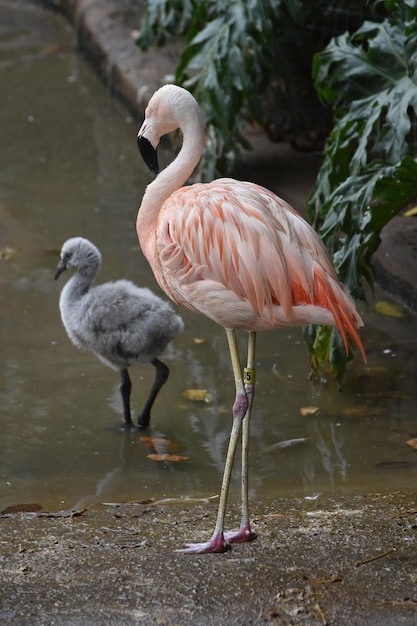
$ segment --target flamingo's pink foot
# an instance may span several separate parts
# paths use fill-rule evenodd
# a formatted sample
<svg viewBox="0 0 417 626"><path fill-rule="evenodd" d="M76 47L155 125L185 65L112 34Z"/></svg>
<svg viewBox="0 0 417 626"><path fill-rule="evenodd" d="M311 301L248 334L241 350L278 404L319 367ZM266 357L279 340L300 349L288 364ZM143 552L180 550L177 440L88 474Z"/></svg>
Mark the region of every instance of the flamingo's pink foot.
<svg viewBox="0 0 417 626"><path fill-rule="evenodd" d="M221 532L213 535L211 539L207 542L199 543L193 543L187 544L186 548L178 550L176 551L193 554L214 553L221 553L226 551L230 549L230 544L225 539L223 532Z"/></svg>
<svg viewBox="0 0 417 626"><path fill-rule="evenodd" d="M249 524L243 526L236 532L231 532L225 533L224 537L227 543L231 543L244 542L251 541L257 538L257 533L251 529Z"/></svg>

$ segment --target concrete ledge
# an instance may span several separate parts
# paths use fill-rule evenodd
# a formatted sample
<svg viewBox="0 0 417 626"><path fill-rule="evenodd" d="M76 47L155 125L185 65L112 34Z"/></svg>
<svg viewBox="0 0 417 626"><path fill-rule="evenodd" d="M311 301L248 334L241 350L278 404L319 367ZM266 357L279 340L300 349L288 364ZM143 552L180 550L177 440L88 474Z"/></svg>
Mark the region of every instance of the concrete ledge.
<svg viewBox="0 0 417 626"><path fill-rule="evenodd" d="M77 46L86 58L100 75L113 94L117 95L125 104L135 118L141 117L149 97L164 81L164 77L173 75L180 51L178 45L171 45L144 53L135 43L132 32L125 19L127 11L120 8L120 4L110 0L43 0L46 6L63 12L73 23L77 38ZM138 8L138 25L140 18L140 12Z"/></svg>
<svg viewBox="0 0 417 626"><path fill-rule="evenodd" d="M381 232L381 244L373 258L373 265L375 269L376 280L381 287L408 307L413 312L417 313L417 217L405 217L400 215L393 218Z"/></svg>

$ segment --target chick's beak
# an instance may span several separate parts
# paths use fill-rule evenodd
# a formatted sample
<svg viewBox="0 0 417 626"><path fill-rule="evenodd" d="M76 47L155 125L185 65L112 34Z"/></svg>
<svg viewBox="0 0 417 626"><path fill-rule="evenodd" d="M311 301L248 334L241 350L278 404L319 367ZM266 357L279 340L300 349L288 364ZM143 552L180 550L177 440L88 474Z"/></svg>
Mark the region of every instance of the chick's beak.
<svg viewBox="0 0 417 626"><path fill-rule="evenodd" d="M66 263L61 259L61 260L58 265L54 275L54 279L57 280L62 273L67 269Z"/></svg>

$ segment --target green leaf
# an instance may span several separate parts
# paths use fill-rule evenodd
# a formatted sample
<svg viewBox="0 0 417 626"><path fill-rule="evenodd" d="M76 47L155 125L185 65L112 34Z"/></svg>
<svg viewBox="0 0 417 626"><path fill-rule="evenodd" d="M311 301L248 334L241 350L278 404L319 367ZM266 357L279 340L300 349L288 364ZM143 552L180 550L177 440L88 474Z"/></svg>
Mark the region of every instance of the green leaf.
<svg viewBox="0 0 417 626"><path fill-rule="evenodd" d="M315 57L313 67L315 81L321 97L334 107L334 126L325 147L325 157L308 203L313 222L331 253L340 279L358 299L365 299L364 282L373 285L372 256L379 246L381 230L407 203L417 197L417 65L417 21L408 21L410 10L417 7L415 2L412 8L402 2L402 11L396 2L391 19L378 24L366 22L352 35L346 34L332 40L324 51ZM307 332L306 337L311 349L318 354L317 365L326 354L336 375L342 374L346 358L336 338L319 328L315 334Z"/></svg>

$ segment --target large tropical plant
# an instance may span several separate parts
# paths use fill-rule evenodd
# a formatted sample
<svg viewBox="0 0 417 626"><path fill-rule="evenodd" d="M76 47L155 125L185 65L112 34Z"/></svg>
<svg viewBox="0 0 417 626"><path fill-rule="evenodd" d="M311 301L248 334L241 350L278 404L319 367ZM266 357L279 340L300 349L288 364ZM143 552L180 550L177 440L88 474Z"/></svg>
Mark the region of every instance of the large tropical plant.
<svg viewBox="0 0 417 626"><path fill-rule="evenodd" d="M371 258L380 243L380 232L389 220L417 195L417 0L405 0L385 3L392 13L382 23L366 22L352 35L346 33L333 39L323 52L315 56L313 70L316 86L322 99L334 108L334 127L325 145L325 157L319 172L315 187L308 201L308 205L312 221L331 253L339 276L357 298L365 300L365 282L372 286L373 280ZM308 327L304 333L310 347L315 368L325 361L330 361L334 374L341 375L344 371L346 360L339 336L336 332L324 327Z"/></svg>

